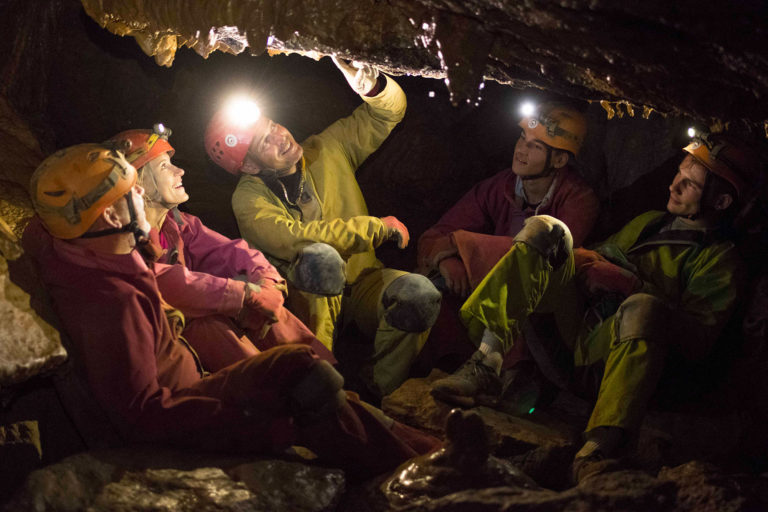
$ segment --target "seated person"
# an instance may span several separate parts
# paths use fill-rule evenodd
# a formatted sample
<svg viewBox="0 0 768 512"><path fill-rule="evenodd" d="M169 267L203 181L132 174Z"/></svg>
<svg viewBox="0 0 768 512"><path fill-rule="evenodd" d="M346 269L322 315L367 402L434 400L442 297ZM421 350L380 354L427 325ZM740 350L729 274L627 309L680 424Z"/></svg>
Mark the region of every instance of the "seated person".
<svg viewBox="0 0 768 512"><path fill-rule="evenodd" d="M536 112L523 118L519 124L522 131L516 143L512 166L477 184L418 239L418 271L432 278L444 294L441 311L420 361L430 367L455 359L454 354L470 355L474 348L468 340L458 319L458 310L471 291L511 246L515 235L523 228L524 221L534 215L550 215L563 221L571 231L575 246L580 246L593 228L599 209L599 200L591 188L569 163L578 154L586 132L586 122L583 115L575 109L551 103L539 105ZM514 355L518 358L523 356L520 343Z"/></svg>
<svg viewBox="0 0 768 512"><path fill-rule="evenodd" d="M653 211L642 214L593 250L574 249L569 227L551 216L532 216L515 238L513 246L462 306L461 317L480 349L456 373L433 383L432 394L442 400L465 405L495 399L500 389L499 375L503 354L510 350L524 329L527 344L541 370L560 385L597 398L586 429L586 441L574 460L574 476L578 481L599 466L591 462L618 456L638 429L666 361L671 357L698 362L708 355L735 306L743 288L745 271L739 252L729 237L729 224L742 206L747 205L758 179L759 159L751 149L733 136L721 134L697 138L689 146L670 187L667 212ZM527 321L530 314L549 314L555 337L538 336Z"/></svg>
<svg viewBox="0 0 768 512"><path fill-rule="evenodd" d="M354 174L364 160L380 146L405 114L406 97L396 82L369 66L356 67L334 60L364 103L348 117L339 120L299 145L287 129L264 116L251 106L252 119L237 119L226 107L216 113L207 127L205 138L206 149L212 161L230 173L241 175L231 202L243 238L266 254L279 270L283 270L302 248L314 242L324 242L336 249L346 263L346 288L343 294L329 297L300 292L288 295L289 307L330 350L341 332L349 325L355 325L368 341L368 357L360 376L368 391L377 397L391 393L406 379L412 363L422 347L439 309L440 294L424 276L387 268L376 258L375 249L388 240L396 240L402 249L409 241L408 229L394 217L371 217ZM249 112L248 108L239 108L234 114Z"/></svg>
<svg viewBox="0 0 768 512"><path fill-rule="evenodd" d="M208 228L196 217L178 210L178 206L190 199L182 183L183 170L172 163L173 149L168 140L170 130L158 124L154 130L129 130L116 135L110 140L138 170L138 182L144 190L145 213L152 229L150 233L156 249L149 257L156 262L153 267L163 299L182 312L187 320L182 335L198 354L204 366L212 372L273 346L289 343L303 343L309 345L322 358L335 364L335 358L299 320L283 306L284 279L259 251L251 249L244 240L231 240ZM340 257L338 258L336 282L343 279Z"/></svg>
<svg viewBox="0 0 768 512"><path fill-rule="evenodd" d="M64 330L71 340L71 356L75 358L91 393L126 442L159 443L196 449L231 450L241 453L280 453L292 445L303 445L317 454L321 461L349 470L351 477L365 477L391 470L409 458L433 449L440 441L392 420L342 389L343 380L328 362L320 360L308 345L299 344L281 345L209 374L189 346L179 338L183 316L162 299L154 273L135 248L147 240L148 224L136 171L112 145L82 144L58 151L43 161L31 178L31 194L37 215L25 230L23 246L36 262Z"/></svg>

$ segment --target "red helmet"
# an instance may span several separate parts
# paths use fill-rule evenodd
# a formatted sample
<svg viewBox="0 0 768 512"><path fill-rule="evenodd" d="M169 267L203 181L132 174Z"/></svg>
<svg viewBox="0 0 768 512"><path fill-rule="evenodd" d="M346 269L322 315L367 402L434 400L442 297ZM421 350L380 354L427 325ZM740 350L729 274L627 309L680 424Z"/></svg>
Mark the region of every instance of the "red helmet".
<svg viewBox="0 0 768 512"><path fill-rule="evenodd" d="M172 131L161 124L156 124L152 130L142 129L127 130L112 137L108 142L113 142L117 144L117 149L123 152L127 160L138 170L155 158L167 152L170 158L175 152L174 148L169 144L168 140Z"/></svg>
<svg viewBox="0 0 768 512"><path fill-rule="evenodd" d="M236 98L225 107L216 112L206 128L204 139L205 148L211 160L228 172L236 175L242 167L247 153L254 136L254 125L261 115L260 111L254 102L241 98Z"/></svg>
<svg viewBox="0 0 768 512"><path fill-rule="evenodd" d="M694 138L683 150L689 153L708 170L732 184L739 199L743 199L752 187L756 186L760 171L760 157L755 151L740 140L727 134L716 134L710 135L702 134Z"/></svg>

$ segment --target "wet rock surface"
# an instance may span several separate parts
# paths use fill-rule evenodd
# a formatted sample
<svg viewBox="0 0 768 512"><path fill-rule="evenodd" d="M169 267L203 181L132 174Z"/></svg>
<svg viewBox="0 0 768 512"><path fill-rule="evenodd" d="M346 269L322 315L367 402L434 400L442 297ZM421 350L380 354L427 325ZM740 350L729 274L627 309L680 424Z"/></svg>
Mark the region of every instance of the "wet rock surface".
<svg viewBox="0 0 768 512"><path fill-rule="evenodd" d="M75 455L31 474L22 490L4 508L8 511L30 510L51 511L69 510L174 511L228 510L235 511L291 511L304 512L333 510L345 488L343 472L281 460L247 461L242 459L204 456L172 451L139 449L130 451L91 452Z"/></svg>
<svg viewBox="0 0 768 512"><path fill-rule="evenodd" d="M0 345L0 388L22 382L42 372L56 368L66 360L67 354L61 343L58 331L36 313L30 304L30 294L13 282L9 269L8 261L0 255L0 337L3 341Z"/></svg>
<svg viewBox="0 0 768 512"><path fill-rule="evenodd" d="M480 416L474 413L464 413L459 410L453 410L446 420L445 446L434 453L419 457L404 465L382 484L381 489L392 507L398 507L426 502L450 494L468 489L478 489L507 486L525 489L537 489L538 485L529 477L509 462L490 455L490 447L485 426Z"/></svg>
<svg viewBox="0 0 768 512"><path fill-rule="evenodd" d="M768 7L758 1L729 4L690 2L672 4L656 1L621 6L606 1L504 2L477 0L470 2L388 0L384 2L369 0L354 3L326 0L196 2L181 0L160 5L150 0L108 1L82 0L88 15L115 34L134 36L144 51L161 65L170 66L178 47L189 46L205 57L215 50L239 53L247 48L255 55L267 48L274 51L294 51L315 56L332 53L369 62L393 72L446 78L454 103L475 102L484 77L521 88L533 85L571 96L605 102L608 113L633 116L651 108L667 113L687 114L708 121L718 118L724 122L740 119L761 126L768 117L764 99L768 86L768 51L763 43L767 29L756 20L765 19Z"/></svg>

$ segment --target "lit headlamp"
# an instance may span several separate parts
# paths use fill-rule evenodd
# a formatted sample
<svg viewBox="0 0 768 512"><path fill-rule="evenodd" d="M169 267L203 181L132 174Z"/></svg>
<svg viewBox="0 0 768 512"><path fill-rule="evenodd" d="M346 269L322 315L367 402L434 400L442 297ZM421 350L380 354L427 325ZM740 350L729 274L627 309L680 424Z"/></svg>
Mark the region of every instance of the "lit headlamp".
<svg viewBox="0 0 768 512"><path fill-rule="evenodd" d="M158 123L153 126L153 135L157 135L158 137L163 138L167 142L172 134L172 129L168 128L162 123Z"/></svg>
<svg viewBox="0 0 768 512"><path fill-rule="evenodd" d="M245 97L239 96L229 100L224 108L225 114L232 123L240 127L246 127L253 124L261 118L261 111L256 102Z"/></svg>

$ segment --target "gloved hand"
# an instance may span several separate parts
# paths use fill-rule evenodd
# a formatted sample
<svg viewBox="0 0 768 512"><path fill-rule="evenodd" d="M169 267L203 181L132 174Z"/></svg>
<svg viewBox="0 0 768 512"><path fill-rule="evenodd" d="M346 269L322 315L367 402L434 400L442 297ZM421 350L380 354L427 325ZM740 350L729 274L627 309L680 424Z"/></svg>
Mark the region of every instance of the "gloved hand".
<svg viewBox="0 0 768 512"><path fill-rule="evenodd" d="M470 290L469 279L463 261L457 257L449 257L440 261L438 265L439 272L445 280L448 290L460 297L468 297Z"/></svg>
<svg viewBox="0 0 768 512"><path fill-rule="evenodd" d="M283 306L284 299L283 292L271 281L261 281L258 283L246 283L243 307L238 317L239 322L242 327L254 330L260 333L262 337L266 334L270 325L278 321L277 313Z"/></svg>
<svg viewBox="0 0 768 512"><path fill-rule="evenodd" d="M643 284L641 280L631 271L609 261L602 255L594 251L579 248L574 250L574 257L576 268L576 278L582 290L590 297L598 297L608 295L618 295L625 298L641 289Z"/></svg>
<svg viewBox="0 0 768 512"><path fill-rule="evenodd" d="M352 89L358 94L362 96L368 93L376 86L379 73L378 69L371 66L354 61L350 65L332 55L331 57L336 66L341 70Z"/></svg>
<svg viewBox="0 0 768 512"><path fill-rule="evenodd" d="M287 297L288 293L288 288L284 281L277 282L270 278L261 278L256 285L260 287L265 284L272 286L283 293L284 297ZM232 278L236 281L240 281L246 283L250 283L248 275L244 274L239 274Z"/></svg>
<svg viewBox="0 0 768 512"><path fill-rule="evenodd" d="M399 249L404 249L408 245L410 238L409 233L405 225L393 216L387 216L380 219L384 224L387 229L387 239L397 240Z"/></svg>

